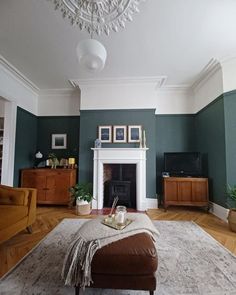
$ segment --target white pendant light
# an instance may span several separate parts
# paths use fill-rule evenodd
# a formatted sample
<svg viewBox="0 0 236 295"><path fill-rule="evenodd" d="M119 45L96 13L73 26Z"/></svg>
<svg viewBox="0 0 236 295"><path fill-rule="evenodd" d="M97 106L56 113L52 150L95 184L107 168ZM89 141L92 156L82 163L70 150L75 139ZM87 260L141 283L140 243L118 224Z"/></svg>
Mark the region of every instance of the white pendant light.
<svg viewBox="0 0 236 295"><path fill-rule="evenodd" d="M78 43L76 50L79 63L86 69L92 72L98 72L102 70L104 68L106 60L107 54L105 47L98 41L94 39L86 39Z"/></svg>

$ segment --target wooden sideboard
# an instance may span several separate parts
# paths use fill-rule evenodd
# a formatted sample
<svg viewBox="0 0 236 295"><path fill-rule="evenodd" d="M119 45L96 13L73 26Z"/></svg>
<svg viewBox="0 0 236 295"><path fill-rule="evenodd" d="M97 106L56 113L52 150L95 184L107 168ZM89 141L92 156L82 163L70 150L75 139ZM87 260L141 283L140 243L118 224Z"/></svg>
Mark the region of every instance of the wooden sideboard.
<svg viewBox="0 0 236 295"><path fill-rule="evenodd" d="M41 168L35 169L23 169L21 172L21 187L29 187L37 189L37 204L68 204L70 199L69 187L76 185L76 169L65 169L57 168L59 169Z"/></svg>
<svg viewBox="0 0 236 295"><path fill-rule="evenodd" d="M163 202L165 210L168 206L173 205L192 206L207 207L209 210L208 183L208 178L186 177L163 177L163 184L164 188L163 195Z"/></svg>

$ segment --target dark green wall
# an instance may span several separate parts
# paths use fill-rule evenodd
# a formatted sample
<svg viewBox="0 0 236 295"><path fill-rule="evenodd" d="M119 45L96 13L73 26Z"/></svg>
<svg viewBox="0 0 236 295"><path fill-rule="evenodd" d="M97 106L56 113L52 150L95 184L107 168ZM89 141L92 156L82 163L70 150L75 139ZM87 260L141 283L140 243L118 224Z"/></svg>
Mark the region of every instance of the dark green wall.
<svg viewBox="0 0 236 295"><path fill-rule="evenodd" d="M227 183L231 185L232 186L236 184L236 91L233 91L228 93L224 94L224 99L225 121L225 129L226 151L226 163L227 179Z"/></svg>
<svg viewBox="0 0 236 295"><path fill-rule="evenodd" d="M225 197L226 175L226 166L225 133L224 100L222 95L220 97L207 106L199 112L196 116L196 124L197 146L197 150L203 154L203 160L206 173L206 169L208 166L208 172L210 192L210 200L222 206L225 206Z"/></svg>
<svg viewBox="0 0 236 295"><path fill-rule="evenodd" d="M236 185L236 155L235 151L236 141L236 91L232 91L219 97L195 115L155 115L154 110L111 110L81 111L81 117L37 117L18 107L17 112L16 145L15 158L14 185L19 185L19 169L34 166L34 155L37 150L41 151L46 159L48 153L53 152L60 158L72 156L77 158L79 153L79 180L84 181L92 181L93 171L93 153L91 149L94 145L94 141L97 137L97 125L142 125L146 131L148 152L147 153L147 197L155 197L156 192L161 194L161 173L163 169L163 152L198 151L202 153L204 173L209 176L210 198L213 202L225 207L226 199L225 192L227 183ZM51 137L52 133L66 133L68 148L64 150L51 150ZM103 144L103 147L122 147L126 146L133 147L139 145L133 144Z"/></svg>
<svg viewBox="0 0 236 295"><path fill-rule="evenodd" d="M15 148L15 155L14 178L14 186L18 186L20 178L20 169L34 166L34 157L36 149L37 141L37 117L21 108L17 107L16 131Z"/></svg>
<svg viewBox="0 0 236 295"><path fill-rule="evenodd" d="M94 140L98 137L97 132L97 127L100 125L142 125L146 131L147 145L149 149L147 152L147 197L154 198L156 195L156 165L155 130L155 110L124 110L80 111L80 149L79 172L79 177L80 181L92 181L93 177L93 153L91 149L94 145ZM127 146L132 147L139 146L136 144L103 144L103 147L122 147Z"/></svg>
<svg viewBox="0 0 236 295"><path fill-rule="evenodd" d="M37 141L37 150L40 150L46 160L49 153L55 153L58 158L63 158L74 157L78 160L79 148L79 136L80 116L66 116L54 117L50 116L50 117L43 116L38 118L38 125L37 132L38 136ZM52 134L67 134L67 149L51 149L51 138Z"/></svg>
<svg viewBox="0 0 236 295"><path fill-rule="evenodd" d="M161 174L164 170L164 158L163 156L164 152L181 152L196 151L195 134L195 115L156 115L156 134L155 138L156 142L156 158L157 188L157 193L161 195L162 187L161 183L162 181Z"/></svg>

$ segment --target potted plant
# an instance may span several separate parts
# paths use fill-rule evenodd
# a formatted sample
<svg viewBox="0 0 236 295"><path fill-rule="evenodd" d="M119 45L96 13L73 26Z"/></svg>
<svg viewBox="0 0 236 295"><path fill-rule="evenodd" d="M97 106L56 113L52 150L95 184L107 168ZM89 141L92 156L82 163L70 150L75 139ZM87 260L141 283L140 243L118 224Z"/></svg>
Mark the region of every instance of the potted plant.
<svg viewBox="0 0 236 295"><path fill-rule="evenodd" d="M232 188L229 184L228 186L227 193L228 200L227 198L227 204L230 209L229 208L228 221L230 229L234 232L236 232L236 186L235 184Z"/></svg>
<svg viewBox="0 0 236 295"><path fill-rule="evenodd" d="M93 198L92 191L92 184L90 183L79 183L81 184L76 184L76 185L70 188L71 198L71 204L73 204L75 200L76 202L76 211L78 215L87 215L91 213L91 202Z"/></svg>
<svg viewBox="0 0 236 295"><path fill-rule="evenodd" d="M48 156L48 157L50 161L51 168L54 169L52 168L56 169L57 165L59 165L59 162L56 155L54 153L50 153Z"/></svg>

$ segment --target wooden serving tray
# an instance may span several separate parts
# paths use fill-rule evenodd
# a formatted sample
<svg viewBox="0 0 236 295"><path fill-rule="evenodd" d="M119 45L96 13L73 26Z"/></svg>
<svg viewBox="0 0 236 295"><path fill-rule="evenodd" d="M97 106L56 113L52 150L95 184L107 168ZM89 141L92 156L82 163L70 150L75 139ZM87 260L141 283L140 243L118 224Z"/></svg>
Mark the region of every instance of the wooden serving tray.
<svg viewBox="0 0 236 295"><path fill-rule="evenodd" d="M122 224L117 224L113 218L111 222L108 221L111 221L107 218L109 217L107 217L102 220L102 224L103 224L114 229L118 230L122 230L130 224L131 224L133 220L129 219L126 219L124 224L120 225Z"/></svg>

